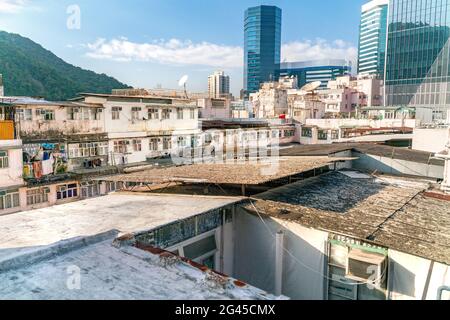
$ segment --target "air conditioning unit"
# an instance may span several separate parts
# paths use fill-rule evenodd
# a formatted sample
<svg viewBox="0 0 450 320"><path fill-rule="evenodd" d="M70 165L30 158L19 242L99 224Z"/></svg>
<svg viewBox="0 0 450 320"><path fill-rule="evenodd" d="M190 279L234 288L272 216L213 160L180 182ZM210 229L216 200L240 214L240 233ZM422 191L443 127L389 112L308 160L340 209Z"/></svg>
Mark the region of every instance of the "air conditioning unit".
<svg viewBox="0 0 450 320"><path fill-rule="evenodd" d="M383 278L385 278L387 267L387 261L386 256L381 254L370 252L365 251L358 249L353 249L349 252L346 271L346 278L361 282L373 281L375 284L379 284L383 282Z"/></svg>

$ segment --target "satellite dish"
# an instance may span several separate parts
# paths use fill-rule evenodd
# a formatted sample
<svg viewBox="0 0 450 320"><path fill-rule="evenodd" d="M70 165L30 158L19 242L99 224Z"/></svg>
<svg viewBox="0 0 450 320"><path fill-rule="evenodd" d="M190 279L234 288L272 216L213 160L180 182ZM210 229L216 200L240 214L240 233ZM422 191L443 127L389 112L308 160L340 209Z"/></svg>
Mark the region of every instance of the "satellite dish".
<svg viewBox="0 0 450 320"><path fill-rule="evenodd" d="M321 86L322 82L320 81L315 81L317 82L312 82L307 84L300 89L301 91L310 92L314 91L315 90Z"/></svg>
<svg viewBox="0 0 450 320"><path fill-rule="evenodd" d="M187 82L189 77L187 76L189 75L184 75L179 81L179 83L178 83L180 87L184 87L185 86Z"/></svg>

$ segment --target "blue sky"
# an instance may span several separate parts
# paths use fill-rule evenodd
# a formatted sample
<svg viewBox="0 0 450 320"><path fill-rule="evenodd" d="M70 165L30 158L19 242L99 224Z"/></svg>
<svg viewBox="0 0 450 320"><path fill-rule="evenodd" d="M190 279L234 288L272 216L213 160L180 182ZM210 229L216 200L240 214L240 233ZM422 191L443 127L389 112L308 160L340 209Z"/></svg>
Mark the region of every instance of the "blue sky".
<svg viewBox="0 0 450 320"><path fill-rule="evenodd" d="M111 0L0 0L0 30L21 34L40 44L68 62L97 72L109 74L126 83L136 87L152 88L159 84L166 88L176 88L178 80L184 73L190 76L189 91L205 91L207 86L207 75L218 69L224 69L231 77L232 92L237 95L242 86L243 15L247 7L263 4L279 6L283 11L282 42L282 59L289 61L319 58L346 58L352 60L356 59L360 8L367 0L326 0L318 1L296 0L262 1L250 0L132 0L125 1ZM70 6L76 4L80 10L79 29L77 29L76 8Z"/></svg>

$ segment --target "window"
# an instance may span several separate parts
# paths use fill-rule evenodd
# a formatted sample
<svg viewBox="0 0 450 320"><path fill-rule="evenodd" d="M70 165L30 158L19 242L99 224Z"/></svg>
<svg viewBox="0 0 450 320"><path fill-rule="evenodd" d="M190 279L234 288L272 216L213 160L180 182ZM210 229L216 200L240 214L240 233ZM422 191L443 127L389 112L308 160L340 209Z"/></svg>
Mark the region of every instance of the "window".
<svg viewBox="0 0 450 320"><path fill-rule="evenodd" d="M100 190L98 182L95 182L91 181L89 182L82 182L81 185L81 197L84 198L90 198L95 197L100 195Z"/></svg>
<svg viewBox="0 0 450 320"><path fill-rule="evenodd" d="M197 109L190 109L190 119L195 119L196 117L195 118L196 110Z"/></svg>
<svg viewBox="0 0 450 320"><path fill-rule="evenodd" d="M68 184L57 186L57 200L61 200L73 198L77 198L78 196L78 187L76 183L72 184Z"/></svg>
<svg viewBox="0 0 450 320"><path fill-rule="evenodd" d="M52 121L50 120L55 120L55 114L54 110L37 109L35 110L36 116L37 118L41 120Z"/></svg>
<svg viewBox="0 0 450 320"><path fill-rule="evenodd" d="M159 110L157 109L148 109L148 119L151 120L155 120L159 119Z"/></svg>
<svg viewBox="0 0 450 320"><path fill-rule="evenodd" d="M139 107L132 107L131 116L131 117L133 121L140 120L140 113L142 109Z"/></svg>
<svg viewBox="0 0 450 320"><path fill-rule="evenodd" d="M114 141L114 152L117 153L127 153L128 148L126 147L131 143L127 140L121 140L119 141Z"/></svg>
<svg viewBox="0 0 450 320"><path fill-rule="evenodd" d="M47 188L43 188L41 189L36 189L27 191L27 205L31 205L43 203L48 202L48 195L51 189Z"/></svg>
<svg viewBox="0 0 450 320"><path fill-rule="evenodd" d="M112 120L120 120L120 113L122 110L122 108L120 107L112 107Z"/></svg>
<svg viewBox="0 0 450 320"><path fill-rule="evenodd" d="M68 120L81 120L82 114L81 109L79 108L73 107L69 107L68 109L67 107Z"/></svg>
<svg viewBox="0 0 450 320"><path fill-rule="evenodd" d="M310 128L302 128L302 137L310 137L311 139L312 135L312 129Z"/></svg>
<svg viewBox="0 0 450 320"><path fill-rule="evenodd" d="M177 119L179 119L179 120L183 119L184 115L183 116L184 111L183 108L177 108Z"/></svg>
<svg viewBox="0 0 450 320"><path fill-rule="evenodd" d="M137 139L133 139L135 140L132 140L133 151L138 152L138 151L142 151L142 141Z"/></svg>
<svg viewBox="0 0 450 320"><path fill-rule="evenodd" d="M183 136L179 137L178 137L177 141L178 147L185 147L186 145L186 141L185 137L181 137Z"/></svg>
<svg viewBox="0 0 450 320"><path fill-rule="evenodd" d="M31 121L32 119L32 110L30 109L17 109L17 113L19 118L19 120L27 121Z"/></svg>
<svg viewBox="0 0 450 320"><path fill-rule="evenodd" d="M285 130L284 133L284 137L293 137L295 134L295 130Z"/></svg>
<svg viewBox="0 0 450 320"><path fill-rule="evenodd" d="M328 140L328 132L324 130L319 130L318 133L318 140Z"/></svg>
<svg viewBox="0 0 450 320"><path fill-rule="evenodd" d="M170 119L170 115L172 111L171 109L162 109L162 113L161 118L164 119Z"/></svg>
<svg viewBox="0 0 450 320"><path fill-rule="evenodd" d="M172 139L169 137L164 137L163 140L163 150L171 150L172 148Z"/></svg>
<svg viewBox="0 0 450 320"><path fill-rule="evenodd" d="M0 169L3 168L8 168L9 166L9 161L8 152L6 151L0 151Z"/></svg>
<svg viewBox="0 0 450 320"><path fill-rule="evenodd" d="M338 140L339 138L339 130L332 130L331 133L331 139L334 140Z"/></svg>
<svg viewBox="0 0 450 320"><path fill-rule="evenodd" d="M109 181L111 182L106 182L106 189L107 193L108 193L123 189L123 182L115 182Z"/></svg>
<svg viewBox="0 0 450 320"><path fill-rule="evenodd" d="M157 138L151 138L150 140L149 147L150 151L158 151L158 147L159 139Z"/></svg>
<svg viewBox="0 0 450 320"><path fill-rule="evenodd" d="M20 206L20 202L19 191L18 189L14 190L0 191L0 210L15 208Z"/></svg>
<svg viewBox="0 0 450 320"><path fill-rule="evenodd" d="M108 151L108 142L93 142L91 143L86 143L72 144L68 146L69 158L77 158L88 157L103 156L107 155Z"/></svg>

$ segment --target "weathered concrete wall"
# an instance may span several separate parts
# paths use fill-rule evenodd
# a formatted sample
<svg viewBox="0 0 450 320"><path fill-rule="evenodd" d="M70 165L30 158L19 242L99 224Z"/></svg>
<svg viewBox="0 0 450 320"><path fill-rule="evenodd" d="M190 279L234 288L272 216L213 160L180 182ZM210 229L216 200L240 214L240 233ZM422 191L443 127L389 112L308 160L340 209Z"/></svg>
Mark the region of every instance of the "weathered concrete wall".
<svg viewBox="0 0 450 320"><path fill-rule="evenodd" d="M429 129L425 128L418 128L414 130L413 136L413 140L412 149L430 152L437 153L444 151L445 147L448 142L450 138L450 128L433 128Z"/></svg>
<svg viewBox="0 0 450 320"><path fill-rule="evenodd" d="M443 179L443 166L432 165L428 164L409 161L368 154L362 154L354 151L353 156L360 158L353 161L353 168L362 170L377 171L381 173L394 174L400 174L420 176L439 179Z"/></svg>

